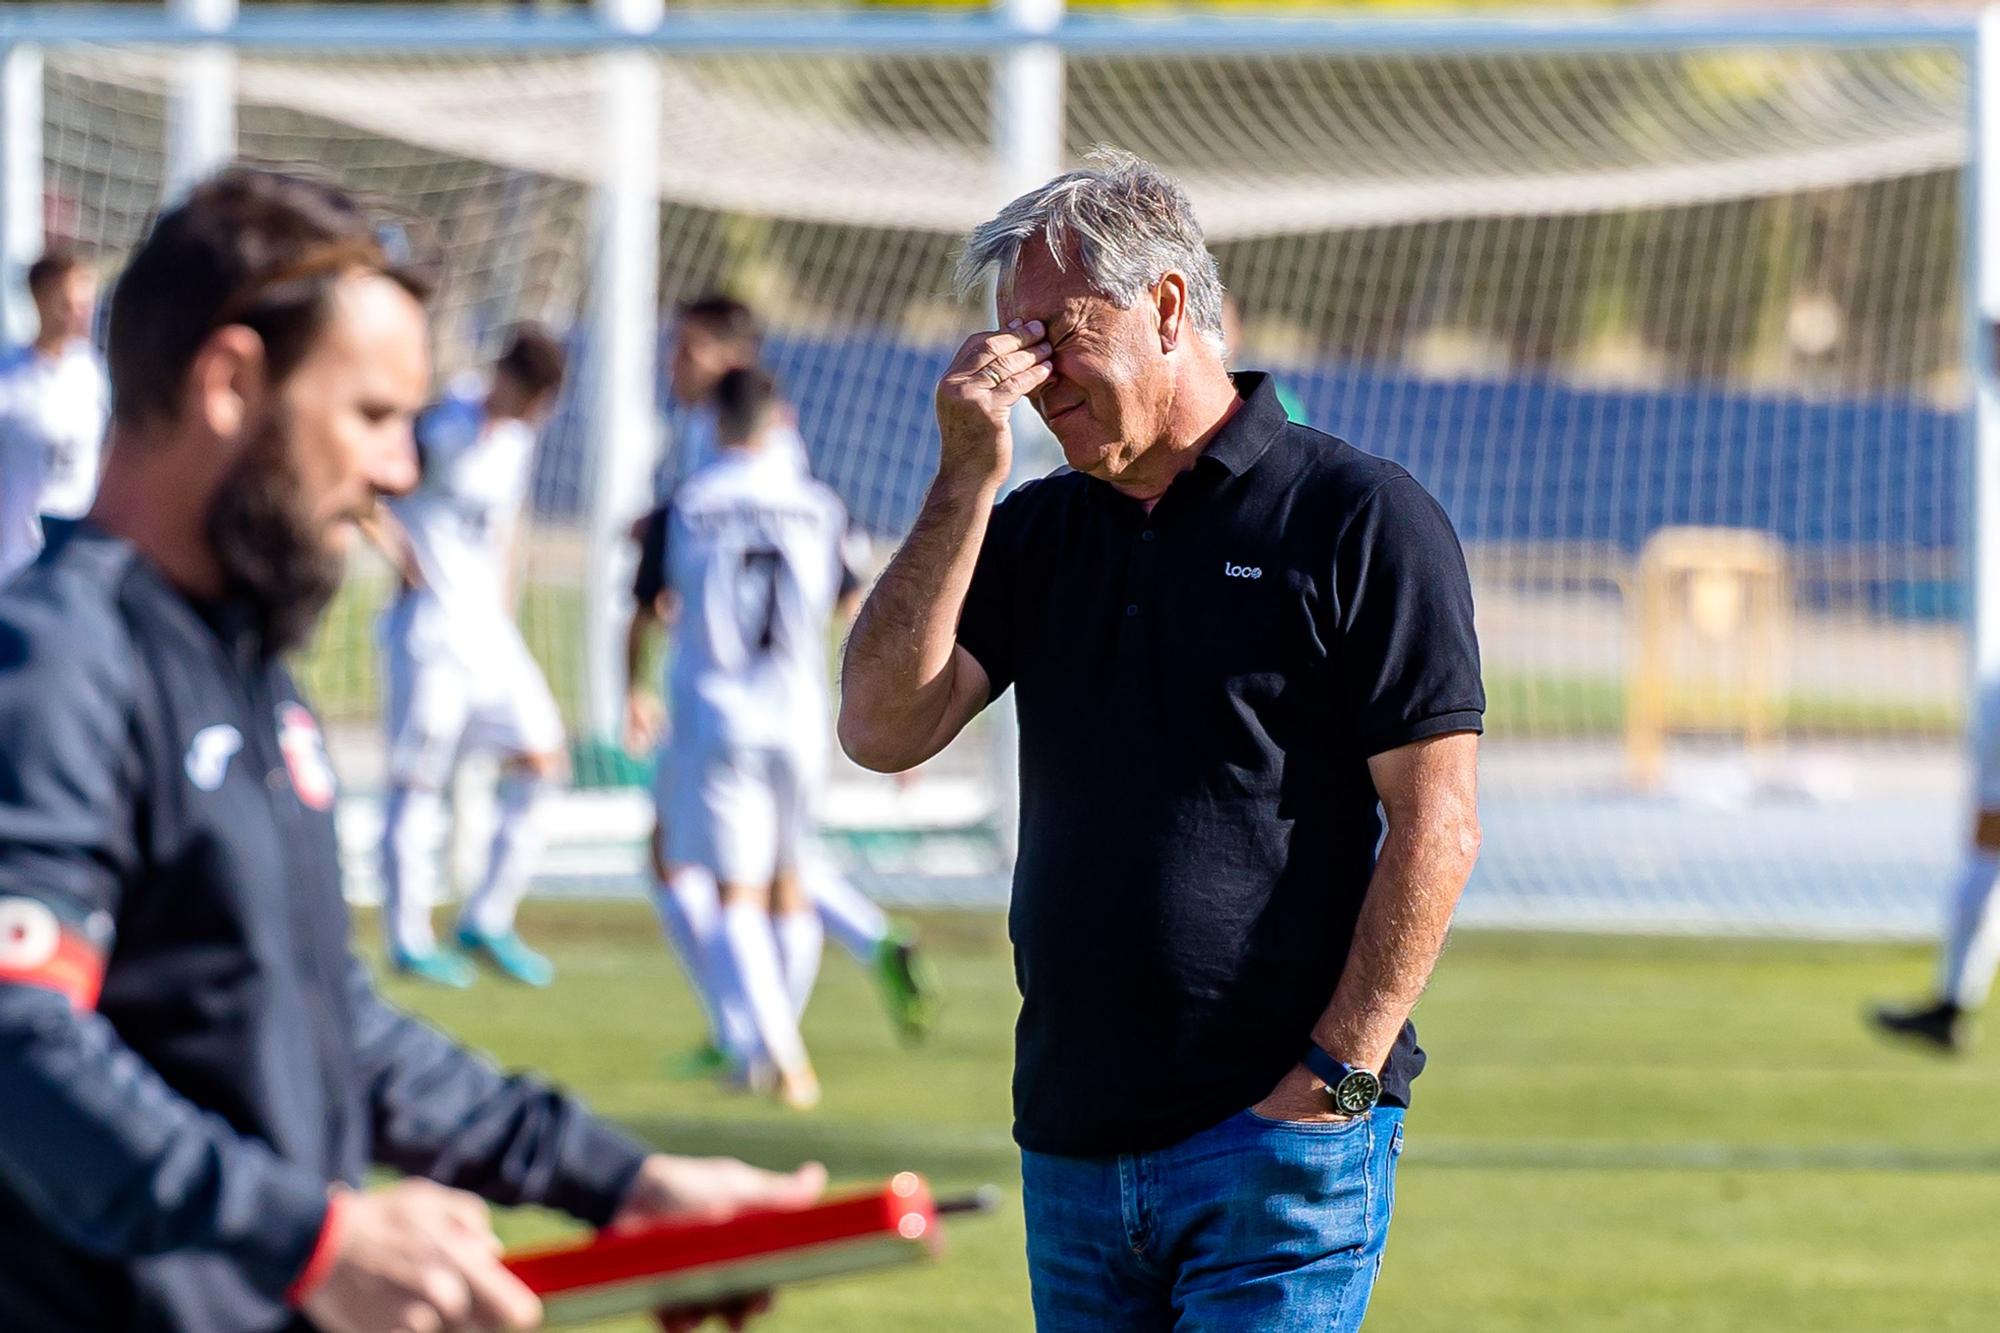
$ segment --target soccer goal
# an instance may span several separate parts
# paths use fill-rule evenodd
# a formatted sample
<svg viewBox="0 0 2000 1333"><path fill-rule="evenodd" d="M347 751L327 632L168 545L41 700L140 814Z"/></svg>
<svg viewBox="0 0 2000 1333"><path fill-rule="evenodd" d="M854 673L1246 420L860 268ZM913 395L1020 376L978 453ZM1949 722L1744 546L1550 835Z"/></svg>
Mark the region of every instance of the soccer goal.
<svg viewBox="0 0 2000 1333"><path fill-rule="evenodd" d="M1976 33L1969 19L1401 19L926 15L901 11L812 20L744 13L674 18L641 42L653 112L657 270L635 278L664 305L718 287L755 304L817 470L886 550L916 513L934 460L931 382L982 311L948 290L958 239L1016 188L1106 142L1148 155L1188 183L1241 314L1235 361L1275 372L1309 423L1408 465L1452 513L1474 573L1490 701L1484 780L1486 847L1463 917L1496 924L1877 935L1926 932L1966 822L1976 397L1973 275ZM395 48L302 16L237 48L232 103L242 153L328 172L421 222L446 258L436 349L444 373L472 370L515 318L589 329L604 163L603 46L582 24L423 16ZM44 36L19 19L0 32L36 55L42 226L117 263L160 198L180 45ZM828 806L840 853L887 891L982 903L1004 892L1005 767L981 734L907 784L842 773ZM524 554L521 616L584 745L592 780L619 777L587 685L613 647L590 621L612 522L596 470L611 442L579 406L545 443ZM387 583L360 566L306 668L328 714L364 734L376 703L369 623ZM626 874L620 846L571 878L608 885Z"/></svg>

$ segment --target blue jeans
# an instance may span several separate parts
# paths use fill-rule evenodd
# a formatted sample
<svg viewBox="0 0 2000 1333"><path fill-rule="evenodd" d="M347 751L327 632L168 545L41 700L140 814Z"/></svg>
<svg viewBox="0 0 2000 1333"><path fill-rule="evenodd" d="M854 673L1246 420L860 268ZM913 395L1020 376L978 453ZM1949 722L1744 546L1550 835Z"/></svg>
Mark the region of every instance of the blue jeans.
<svg viewBox="0 0 2000 1333"><path fill-rule="evenodd" d="M1081 1158L1023 1152L1023 1176L1028 1260L1036 1325L1040 1333L1347 1333L1360 1328L1381 1262L1393 1205L1395 1172L1403 1141L1403 1110L1381 1107L1351 1121L1321 1124L1272 1122L1244 1112L1163 1150L1115 1157Z"/></svg>

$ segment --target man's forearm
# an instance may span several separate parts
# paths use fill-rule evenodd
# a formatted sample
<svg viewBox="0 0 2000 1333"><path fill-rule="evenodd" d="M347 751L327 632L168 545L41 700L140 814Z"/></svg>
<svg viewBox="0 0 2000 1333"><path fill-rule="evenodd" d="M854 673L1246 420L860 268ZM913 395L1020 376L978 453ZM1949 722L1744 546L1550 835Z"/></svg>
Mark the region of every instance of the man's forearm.
<svg viewBox="0 0 2000 1333"><path fill-rule="evenodd" d="M1402 829L1392 826L1383 846L1357 924L1348 959L1332 1000L1313 1030L1313 1040L1346 1063L1380 1071L1421 995L1444 945L1451 918L1477 855L1478 825L1468 817L1442 817Z"/></svg>
<svg viewBox="0 0 2000 1333"><path fill-rule="evenodd" d="M531 1202L564 1211L597 1227L609 1223L647 1152L636 1141L541 1080L527 1075L503 1075L492 1063L380 1000L365 969L350 957L348 987L356 1069L375 1127L373 1150L375 1163L467 1191L506 1206Z"/></svg>
<svg viewBox="0 0 2000 1333"><path fill-rule="evenodd" d="M625 688L628 695L638 688L644 671L646 650L651 628L658 618L648 607L640 606L635 609L628 625L625 648Z"/></svg>
<svg viewBox="0 0 2000 1333"><path fill-rule="evenodd" d="M93 1255L122 1261L179 1251L208 1251L225 1257L249 1285L275 1300L304 1266L326 1214L326 1180L194 1106L121 1041L109 1024L95 1013L74 1011L68 998L29 986L0 984L0 1142L0 1182L51 1231Z"/></svg>
<svg viewBox="0 0 2000 1333"><path fill-rule="evenodd" d="M1001 479L962 482L941 476L933 483L910 535L890 561L857 615L842 658L841 732L844 745L874 749L931 736L940 723L950 699L950 666L961 612Z"/></svg>

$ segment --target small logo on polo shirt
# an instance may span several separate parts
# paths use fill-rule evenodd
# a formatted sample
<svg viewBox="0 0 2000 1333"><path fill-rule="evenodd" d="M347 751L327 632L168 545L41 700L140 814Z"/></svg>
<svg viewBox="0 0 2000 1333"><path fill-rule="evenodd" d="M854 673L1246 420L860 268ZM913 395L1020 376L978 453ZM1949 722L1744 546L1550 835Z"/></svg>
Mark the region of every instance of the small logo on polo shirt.
<svg viewBox="0 0 2000 1333"><path fill-rule="evenodd" d="M1262 567L1239 565L1225 560L1225 577L1255 580L1262 578Z"/></svg>
<svg viewBox="0 0 2000 1333"><path fill-rule="evenodd" d="M243 738L239 730L232 725L224 723L205 727L194 735L184 759L184 769L190 782L201 791L210 792L218 790L224 780L230 760L242 749Z"/></svg>

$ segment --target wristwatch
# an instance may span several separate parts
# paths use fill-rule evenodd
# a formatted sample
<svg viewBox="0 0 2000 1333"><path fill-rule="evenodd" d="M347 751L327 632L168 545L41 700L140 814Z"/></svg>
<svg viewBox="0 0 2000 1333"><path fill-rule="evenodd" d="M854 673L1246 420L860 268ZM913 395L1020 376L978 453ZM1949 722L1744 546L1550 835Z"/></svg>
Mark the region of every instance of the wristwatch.
<svg viewBox="0 0 2000 1333"><path fill-rule="evenodd" d="M1310 1041L1301 1062L1325 1084L1336 1110L1351 1115L1360 1115L1372 1110L1380 1100L1382 1089L1381 1080L1374 1072L1336 1060L1315 1043Z"/></svg>

